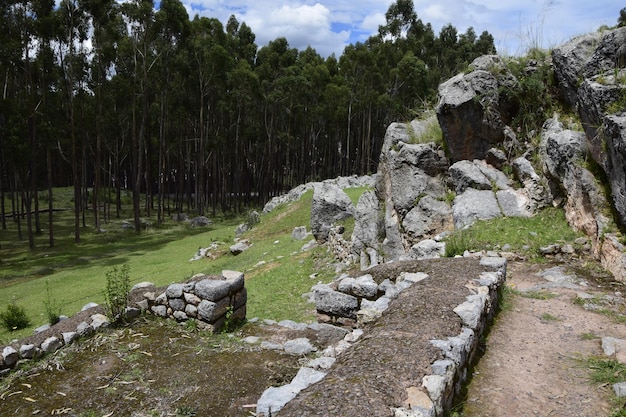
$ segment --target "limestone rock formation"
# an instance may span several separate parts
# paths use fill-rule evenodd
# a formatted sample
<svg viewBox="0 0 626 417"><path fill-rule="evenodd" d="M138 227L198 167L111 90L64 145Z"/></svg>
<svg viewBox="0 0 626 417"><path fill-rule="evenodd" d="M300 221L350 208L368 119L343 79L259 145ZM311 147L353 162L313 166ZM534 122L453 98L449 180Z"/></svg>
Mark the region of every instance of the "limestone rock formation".
<svg viewBox="0 0 626 417"><path fill-rule="evenodd" d="M581 231L591 238L593 251L600 260L605 268L612 273L617 280L626 281L626 252L624 247L610 232L610 220L607 216L610 209L597 180L590 171L584 168L578 162L587 154L587 143L583 133L564 130L562 124L555 119L550 119L544 126L540 148L544 172L549 179L552 192L557 200L564 202L565 213L569 224L577 230Z"/></svg>
<svg viewBox="0 0 626 417"><path fill-rule="evenodd" d="M558 48L553 49L553 61L555 65L555 71L562 93L570 104L578 110L587 136L588 148L593 158L604 171L609 183L614 207L618 214L617 222L626 227L626 121L623 103L626 74L626 27L579 37Z"/></svg>
<svg viewBox="0 0 626 417"><path fill-rule="evenodd" d="M607 211L606 203L600 189L591 173L576 162L582 160L586 154L586 145L585 138L583 133L564 129L561 123L555 119L550 119L544 126L540 148L541 158L543 162L543 170L549 180L553 195L565 203L566 216L570 225L590 236L598 237L604 230L608 220L603 213Z"/></svg>
<svg viewBox="0 0 626 417"><path fill-rule="evenodd" d="M363 269L376 264L377 260L372 257L369 253L377 253L380 245L379 239L383 232L383 227L382 218L380 210L380 202L373 191L366 191L360 198L357 204L355 215L355 223L351 241L353 254L360 256Z"/></svg>
<svg viewBox="0 0 626 417"><path fill-rule="evenodd" d="M331 228L339 222L354 215L354 207L348 195L338 186L333 184L322 183L315 187L311 211L311 230L316 240L321 241L326 241Z"/></svg>
<svg viewBox="0 0 626 417"><path fill-rule="evenodd" d="M421 233L439 233L452 224L449 207L434 203L437 200L443 200L447 194L444 178L449 164L442 151L433 143L412 144L407 124L393 123L388 127L380 157L376 187L377 196L383 202L384 212L384 236L382 247L384 258L388 260L400 258L410 247L415 239L419 240ZM415 122L410 124L413 135L423 132L422 122ZM409 215L423 200L421 208ZM432 219L425 219L424 215L433 215ZM405 226L409 233L405 233Z"/></svg>
<svg viewBox="0 0 626 417"><path fill-rule="evenodd" d="M462 73L439 85L439 101L436 109L437 115L449 153L449 157L453 162L464 160L484 159L489 149L496 145L505 141L507 127L517 110L515 101L499 93L503 89L515 89L519 83L499 56L484 56L476 59L471 65L473 71L466 74Z"/></svg>

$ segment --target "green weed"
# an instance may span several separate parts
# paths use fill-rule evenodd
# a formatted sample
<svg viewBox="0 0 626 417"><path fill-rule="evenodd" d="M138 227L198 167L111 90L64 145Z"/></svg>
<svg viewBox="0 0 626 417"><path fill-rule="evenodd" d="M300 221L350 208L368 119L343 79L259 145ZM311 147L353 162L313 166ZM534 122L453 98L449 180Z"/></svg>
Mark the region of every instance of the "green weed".
<svg viewBox="0 0 626 417"><path fill-rule="evenodd" d="M532 290L528 291L520 291L519 294L523 297L531 299L542 300L549 300L558 297L558 294L553 293L545 291L537 291Z"/></svg>
<svg viewBox="0 0 626 417"><path fill-rule="evenodd" d="M59 322L61 313L61 307L58 303L56 299L53 299L50 293L50 287L49 280L46 280L46 298L44 302L44 305L48 319L48 322L53 325Z"/></svg>
<svg viewBox="0 0 626 417"><path fill-rule="evenodd" d="M541 320L544 321L548 322L553 321L561 321L561 319L549 313L543 313L540 317Z"/></svg>
<svg viewBox="0 0 626 417"><path fill-rule="evenodd" d="M580 366L589 370L589 376L590 382L597 386L611 386L616 383L623 382L626 378L626 365L618 362L617 360L597 357L591 357L579 360ZM623 400L613 396L612 403L612 409L608 417L626 417L626 410L623 406Z"/></svg>

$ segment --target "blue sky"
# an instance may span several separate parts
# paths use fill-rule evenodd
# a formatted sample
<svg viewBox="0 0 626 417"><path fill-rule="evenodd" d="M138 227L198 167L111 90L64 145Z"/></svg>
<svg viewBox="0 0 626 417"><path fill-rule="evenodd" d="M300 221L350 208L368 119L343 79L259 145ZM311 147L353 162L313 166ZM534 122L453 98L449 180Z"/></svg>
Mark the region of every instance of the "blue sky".
<svg viewBox="0 0 626 417"><path fill-rule="evenodd" d="M509 55L522 54L531 46L554 47L578 35L597 30L602 25L616 25L620 8L625 7L614 0L596 0L592 1L564 0L413 0L418 17L425 23L431 23L437 35L442 26L451 23L461 34L471 25L479 35L485 29L493 35L498 52ZM334 53L339 56L347 44L363 41L377 32L378 26L385 22L385 13L393 1L384 0L182 0L190 16L198 15L218 18L224 24L233 13L240 22L246 21L256 35L256 42L260 47L279 37L286 37L291 47L301 50L310 45L324 57Z"/></svg>

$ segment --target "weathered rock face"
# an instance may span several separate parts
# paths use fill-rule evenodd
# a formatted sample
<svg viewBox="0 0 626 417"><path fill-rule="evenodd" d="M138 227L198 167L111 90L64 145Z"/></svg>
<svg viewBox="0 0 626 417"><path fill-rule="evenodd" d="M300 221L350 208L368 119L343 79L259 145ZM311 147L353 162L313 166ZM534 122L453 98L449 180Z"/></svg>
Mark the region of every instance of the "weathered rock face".
<svg viewBox="0 0 626 417"><path fill-rule="evenodd" d="M402 227L409 241L414 242L426 237L432 237L439 233L446 230L450 230L453 228L452 219L452 211L450 207L446 202L436 199L429 195L426 195L410 210L404 218L402 223Z"/></svg>
<svg viewBox="0 0 626 417"><path fill-rule="evenodd" d="M603 231L608 221L603 213L606 209L606 203L598 186L592 174L577 163L586 155L586 145L584 133L564 130L562 124L554 119L546 121L542 135L540 150L544 172L550 182L553 194L556 198L565 199L566 216L569 223L578 230L583 231L586 235L597 238Z"/></svg>
<svg viewBox="0 0 626 417"><path fill-rule="evenodd" d="M562 95L570 106L576 107L578 100L578 87L580 83L580 76L582 69L594 52L602 36L600 32L596 32L577 37L566 43L553 49L552 55L555 73L558 85Z"/></svg>
<svg viewBox="0 0 626 417"><path fill-rule="evenodd" d="M608 162L606 170L610 172L609 179L611 187L613 202L616 210L621 217L621 225L626 228L626 116L623 112L622 115L610 115L605 117L604 128L604 137L607 144Z"/></svg>
<svg viewBox="0 0 626 417"><path fill-rule="evenodd" d="M333 226L342 220L353 216L354 212L354 207L349 197L338 185L322 183L315 187L311 211L311 230L316 240L321 241L326 241L330 230Z"/></svg>
<svg viewBox="0 0 626 417"><path fill-rule="evenodd" d="M366 191L360 198L356 208L354 230L352 234L352 252L356 255L360 256L363 269L377 263L377 259L371 259L370 253L377 253L380 245L379 239L383 232L384 226L380 209L380 202L373 191Z"/></svg>
<svg viewBox="0 0 626 417"><path fill-rule="evenodd" d="M434 143L418 144L411 144L407 124L393 123L388 127L380 159L376 188L378 198L384 202L384 237L382 248L385 259L398 259L411 247L413 238L419 240L421 233L432 234L440 233L452 224L449 206L436 204L435 200L442 200L447 193L443 177L448 168L448 161L441 150L436 147ZM421 131L419 121L411 124L414 135ZM409 215L419 204L423 199L424 201L421 208ZM433 215L432 219L425 219L425 215Z"/></svg>
<svg viewBox="0 0 626 417"><path fill-rule="evenodd" d="M553 50L553 60L557 79L563 95L572 106L578 109L587 136L588 148L594 160L602 167L610 184L613 201L618 217L617 222L626 227L626 184L625 177L626 167L625 126L622 106L616 104L622 102L626 85L623 81L626 75L626 27L579 37L560 47Z"/></svg>
<svg viewBox="0 0 626 417"><path fill-rule="evenodd" d="M484 56L476 59L471 65L474 71L467 74L460 74L441 84L439 88L439 101L436 109L437 115L449 153L450 159L454 161L480 159L484 159L489 149L505 140L505 134L506 128L517 111L517 107L514 101L498 93L504 89L513 89L517 87L518 81L508 70L501 58L494 56Z"/></svg>

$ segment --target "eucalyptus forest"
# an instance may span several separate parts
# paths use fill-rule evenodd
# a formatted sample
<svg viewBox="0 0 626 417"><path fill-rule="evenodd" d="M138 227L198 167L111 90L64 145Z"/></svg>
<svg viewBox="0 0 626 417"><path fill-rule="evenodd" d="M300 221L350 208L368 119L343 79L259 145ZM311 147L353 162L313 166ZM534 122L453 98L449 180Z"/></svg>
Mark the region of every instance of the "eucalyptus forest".
<svg viewBox="0 0 626 417"><path fill-rule="evenodd" d="M120 217L122 193L131 194L135 230L140 231L140 217L152 216L160 223L174 213L186 212L207 215L218 212L242 213L301 183L339 176L375 172L386 127L393 121L410 120L433 105L439 82L464 69L477 56L496 52L492 36L487 32L477 35L472 27L461 34L450 24L436 34L431 25L418 18L411 0L398 0L388 8L385 24L365 42L348 45L340 56L323 57L310 47L298 51L283 37L262 46L257 45L251 27L231 16L225 24L214 18L199 16L190 17L180 0L162 0L156 8L153 0L61 0L0 0L0 204L3 229L9 219L22 217L32 246L32 233L42 233L39 213L50 212L49 235L53 246L52 204L55 187L73 187L75 241L79 243L81 226L87 222L97 230L112 217Z"/></svg>

